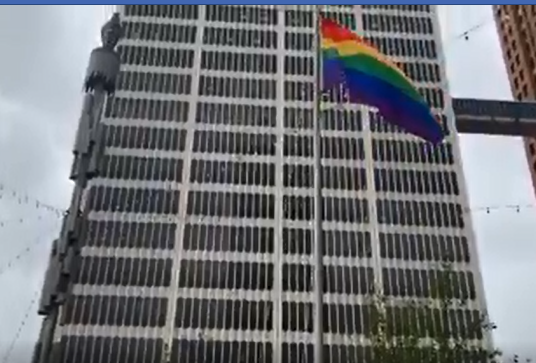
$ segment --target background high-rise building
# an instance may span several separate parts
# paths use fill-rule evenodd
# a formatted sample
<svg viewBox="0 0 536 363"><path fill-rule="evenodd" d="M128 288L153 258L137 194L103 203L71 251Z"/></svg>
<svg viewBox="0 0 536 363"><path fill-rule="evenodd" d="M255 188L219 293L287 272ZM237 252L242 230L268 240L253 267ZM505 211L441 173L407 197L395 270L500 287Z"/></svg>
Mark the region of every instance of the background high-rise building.
<svg viewBox="0 0 536 363"><path fill-rule="evenodd" d="M87 202L89 225L81 248L82 260L55 334L65 363L256 362L313 362L313 302L313 151L312 136L315 71L315 14L313 6L137 5L120 7L126 32L118 48L123 63L115 97L108 99L104 116L106 147L99 177L91 181ZM456 133L452 133L441 146L433 147L384 123L364 106L341 104L342 92L327 93L322 113L324 270L324 294L325 362L363 362L369 352L366 347L370 326L370 296L375 286L393 299L387 310L392 324L402 324L404 312L395 306L398 299L429 296L443 261L451 262L457 277L452 283L454 297L469 299L468 306L452 312L451 328L461 334L478 321L485 306ZM454 123L444 68L436 9L428 5L399 5L351 6L326 6L324 13L360 33L401 64L418 85L448 130ZM469 336L488 345L489 337Z"/></svg>
<svg viewBox="0 0 536 363"><path fill-rule="evenodd" d="M513 95L516 100L534 101L536 97L536 5L494 5L494 12L501 45ZM529 137L524 138L525 149L535 191L536 193L536 135Z"/></svg>

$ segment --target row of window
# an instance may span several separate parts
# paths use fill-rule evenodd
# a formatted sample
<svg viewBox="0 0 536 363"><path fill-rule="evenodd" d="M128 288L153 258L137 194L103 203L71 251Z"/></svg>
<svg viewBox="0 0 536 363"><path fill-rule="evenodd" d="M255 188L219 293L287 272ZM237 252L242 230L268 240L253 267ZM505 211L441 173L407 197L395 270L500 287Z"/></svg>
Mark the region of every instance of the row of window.
<svg viewBox="0 0 536 363"><path fill-rule="evenodd" d="M454 164L454 156L451 144L444 144L433 146L428 143L413 141L391 140L385 140L373 139L372 144L373 160L383 162L399 162L406 163L429 164L439 164L450 165Z"/></svg>
<svg viewBox="0 0 536 363"><path fill-rule="evenodd" d="M438 56L436 44L434 40L411 39L391 36L391 37L365 36L365 39L370 43L374 45L383 53L391 56L423 58L430 59L436 59Z"/></svg>
<svg viewBox="0 0 536 363"><path fill-rule="evenodd" d="M195 130L192 152L217 153L242 154L249 155L276 155L276 136L272 134L241 133ZM321 141L321 156L325 159L333 159L364 160L364 147L363 140L354 138L323 137ZM288 156L313 157L313 136L307 136L285 135L283 141L283 155Z"/></svg>
<svg viewBox="0 0 536 363"><path fill-rule="evenodd" d="M141 92L156 93L171 94L175 95L180 94L191 94L192 75L146 72L136 72L124 71L119 73L119 76L117 82L117 90L121 90L135 92Z"/></svg>
<svg viewBox="0 0 536 363"><path fill-rule="evenodd" d="M182 247L186 250L225 252L274 253L274 229L265 227L193 225L187 223ZM334 231L323 231L324 239L324 255L336 257L371 257L371 245L370 234L366 232ZM283 253L290 254L313 255L313 231L302 229L285 229L283 231Z"/></svg>
<svg viewBox="0 0 536 363"><path fill-rule="evenodd" d="M260 290L273 290L274 264L224 261L182 260L179 275L179 288L227 289ZM331 293L353 295L370 294L373 284L373 270L369 268L350 266L340 266L328 265L324 267L324 293ZM282 290L294 292L312 292L314 288L313 283L313 265L291 264L284 263L282 267Z"/></svg>
<svg viewBox="0 0 536 363"><path fill-rule="evenodd" d="M377 200L376 203L378 223L388 225L416 226L433 227L465 228L462 206L456 203L406 201L396 200Z"/></svg>
<svg viewBox="0 0 536 363"><path fill-rule="evenodd" d="M199 18L199 5L125 5L124 10L124 15L129 16L161 17L167 18L191 20Z"/></svg>
<svg viewBox="0 0 536 363"><path fill-rule="evenodd" d="M385 295L394 296L428 297L439 298L453 298L465 300L476 298L476 289L472 272L465 271L447 271L404 269L384 268L382 273L383 279L383 287Z"/></svg>
<svg viewBox="0 0 536 363"><path fill-rule="evenodd" d="M105 116L113 118L140 119L146 120L178 122L186 122L188 118L189 108L189 103L184 101L164 100L141 98L127 98L114 96L107 101L106 105Z"/></svg>
<svg viewBox="0 0 536 363"><path fill-rule="evenodd" d="M157 150L170 151L183 151L185 147L186 136L187 132L186 130L147 127L129 126L121 126L107 125L104 127L106 140L105 145L109 147L132 149Z"/></svg>
<svg viewBox="0 0 536 363"><path fill-rule="evenodd" d="M369 112L370 118L370 128L372 132L385 133L392 133L409 134L408 132L394 124L389 122L385 121L382 116L375 112ZM434 114L438 118L443 130L443 134L447 136L450 135L450 131L448 122L447 117L443 114Z"/></svg>
<svg viewBox="0 0 536 363"><path fill-rule="evenodd" d="M227 261L185 260L180 262L178 288L187 288L232 289L255 290L272 290L274 282L274 264ZM163 287L170 286L172 271L172 259L80 257L80 268L73 281L78 284L97 285ZM369 268L350 266L325 265L324 293L359 294L370 294L373 284L373 270ZM313 291L313 265L289 264L283 264L282 277L282 291Z"/></svg>
<svg viewBox="0 0 536 363"><path fill-rule="evenodd" d="M452 172L408 170L385 169L374 169L374 176L376 191L419 194L459 195L460 192L456 173Z"/></svg>
<svg viewBox="0 0 536 363"><path fill-rule="evenodd" d="M202 51L201 56L201 69L215 70L220 71L242 72L259 73L273 74L277 73L277 56L272 54L244 53L209 51ZM293 58L304 59L308 58L293 57Z"/></svg>
<svg viewBox="0 0 536 363"><path fill-rule="evenodd" d="M79 269L73 280L73 283L89 285L137 286L156 287L169 287L171 282L172 270L172 259L127 258L95 257L86 257L84 256L80 258Z"/></svg>
<svg viewBox="0 0 536 363"><path fill-rule="evenodd" d="M207 27L203 33L203 43L209 45L219 45L273 49L277 49L277 35L275 31L250 30L225 27ZM125 22L126 38L133 39L187 43L191 44L195 42L196 28L192 26L187 26L138 22ZM383 53L396 56L419 57L431 59L437 58L437 50L435 42L431 40L410 39L395 37L376 37L365 37L370 42L378 47ZM312 51L314 47L314 35L306 33L285 32L285 49Z"/></svg>
<svg viewBox="0 0 536 363"><path fill-rule="evenodd" d="M116 48L121 60L121 64L128 65L136 65L162 67L185 68L192 68L194 60L194 51L187 49L178 49L159 47L133 46L127 46L121 45Z"/></svg>
<svg viewBox="0 0 536 363"><path fill-rule="evenodd" d="M240 29L229 27L208 27L204 29L203 36L203 44L209 45L222 46L220 45L228 46L254 48L270 49L274 49L278 48L277 35L276 31L267 31L248 29Z"/></svg>
<svg viewBox="0 0 536 363"><path fill-rule="evenodd" d="M166 322L168 300L164 298L153 298L110 296L88 296L73 296L68 299L63 315L63 324L70 324L150 327L163 327ZM179 328L233 330L270 331L274 329L273 312L273 301L228 300L179 298L176 305L175 326ZM369 333L371 328L370 310L368 306L337 304L323 304L324 331L328 333L351 334L358 334ZM282 302L283 331L313 331L313 303Z"/></svg>
<svg viewBox="0 0 536 363"><path fill-rule="evenodd" d="M248 6L240 5L242 6L224 5L206 5L205 16L205 20L212 21L234 23L248 23L253 24L276 25L278 22L278 13L276 8L269 8L262 6Z"/></svg>
<svg viewBox="0 0 536 363"><path fill-rule="evenodd" d="M63 312L63 324L101 325L123 326L144 327L163 327L166 323L166 315L168 303L168 299L164 298L132 297L99 295L95 296L91 295L81 296L71 295L68 299Z"/></svg>
<svg viewBox="0 0 536 363"><path fill-rule="evenodd" d="M205 183L244 185L275 186L276 182L275 163L250 163L244 162L201 160L194 159L191 164L190 183ZM452 172L385 169L375 169L374 173L375 187L377 191L418 194L436 194L459 195L459 188L456 173ZM170 158L160 158L125 156L105 155L100 163L99 176L112 179L169 181L182 182L182 160ZM325 189L352 190L366 190L366 171L362 168L355 168L324 166L322 170L323 185ZM312 165L283 165L283 186L292 187L313 188L314 170Z"/></svg>
<svg viewBox="0 0 536 363"><path fill-rule="evenodd" d="M441 70L439 64L435 63L409 62L397 62L398 65L411 80L418 82L424 82L437 83L441 81Z"/></svg>
<svg viewBox="0 0 536 363"><path fill-rule="evenodd" d="M70 296L63 312L62 323L70 324L152 327L160 327L165 326L168 300L164 298L154 298L88 295L88 296ZM232 330L267 331L273 330L273 301L227 300L179 298L176 307L175 326L179 328ZM478 311L464 310L449 310L447 318L440 309L395 307L386 307L386 333L393 336L400 336L407 332L407 326L415 327L414 335L424 337L440 337L446 327L453 336L459 336L470 339L482 339L482 330L478 326L480 315ZM372 326L372 308L366 305L332 304L323 304L323 311L324 322L323 327L326 333L371 335ZM313 314L314 308L313 303L289 302L282 302L282 330L287 331L313 332L314 328Z"/></svg>
<svg viewBox="0 0 536 363"><path fill-rule="evenodd" d="M274 229L266 227L194 225L186 224L183 241L183 248L187 250L262 253L274 253ZM384 258L416 261L469 262L470 256L467 238L438 235L402 234L379 233L380 256ZM85 245L99 247L135 248L174 249L177 224L165 223L116 222L112 221L90 221ZM371 258L371 235L367 232L355 232L331 230L323 230L325 256ZM283 254L313 255L313 231L306 229L285 229L283 231Z"/></svg>
<svg viewBox="0 0 536 363"><path fill-rule="evenodd" d="M109 247L116 248L165 249L172 250L175 246L175 236L178 224L174 223L136 222L102 221L88 220L88 233L84 243L85 246L94 247Z"/></svg>
<svg viewBox="0 0 536 363"><path fill-rule="evenodd" d="M391 15L365 14L363 16L363 31L374 31L398 33L421 34L433 34L433 25L430 17L418 17L402 15L397 16Z"/></svg>
<svg viewBox="0 0 536 363"><path fill-rule="evenodd" d="M420 12L431 12L431 5L362 5L363 10L364 9L379 9L397 11Z"/></svg>
<svg viewBox="0 0 536 363"><path fill-rule="evenodd" d="M211 96L233 98L243 98L256 99L275 100L277 92L277 82L274 80L265 80L249 78L237 78L221 77L201 76L199 80L199 95L204 96Z"/></svg>
<svg viewBox="0 0 536 363"><path fill-rule="evenodd" d="M177 214L179 210L179 191L175 191L159 189L120 188L113 188L101 186L95 186L90 189L88 200L88 209L98 212L102 211L115 212L169 214Z"/></svg>
<svg viewBox="0 0 536 363"><path fill-rule="evenodd" d="M135 22L125 21L122 23L124 30L126 39L137 40L167 42L192 44L196 42L197 27L193 26L170 24L172 23L162 24L151 22Z"/></svg>
<svg viewBox="0 0 536 363"><path fill-rule="evenodd" d="M278 21L278 16L277 9L271 7L255 6L210 5L206 5L205 14L205 20L210 21L237 23L262 24L267 25L277 25ZM159 17L190 20L198 19L199 15L199 6L193 5L128 5L125 9L125 16L136 16ZM311 11L285 10L285 22L287 26L302 27L314 27L314 13ZM355 30L355 18L349 13L322 12L322 16L334 19Z"/></svg>
<svg viewBox="0 0 536 363"><path fill-rule="evenodd" d="M276 107L270 106L256 106L233 103L217 103L197 102L196 122L214 124L246 126L251 126L276 127ZM343 110L339 108L331 108L322 111L322 129L327 130L352 131L359 131L363 128L361 116L360 112L355 110ZM312 129L314 120L312 108L285 107L284 112L284 126L287 128L308 129Z"/></svg>
<svg viewBox="0 0 536 363"><path fill-rule="evenodd" d="M458 309L452 309L446 310L442 308L386 307L386 334L393 336L403 336L410 331L413 337L417 337L428 338L426 337L440 338L445 337L445 332L449 332L454 337L466 339L482 339L483 335L483 330L481 326L480 314L478 310ZM485 362L485 360L478 362Z"/></svg>
<svg viewBox="0 0 536 363"><path fill-rule="evenodd" d="M406 260L407 261L427 261L450 262L470 262L470 257L469 248L467 238L462 236L453 236L418 234L384 233L379 233L379 242L380 254L382 258Z"/></svg>
<svg viewBox="0 0 536 363"><path fill-rule="evenodd" d="M91 188L88 203L90 210L100 211L141 213L174 214L178 213L179 203L179 191L155 189L120 188L97 186ZM199 192L189 192L188 197L187 214L192 215L197 215L242 218L273 219L275 212L275 195L243 193L217 192ZM392 225L444 227L464 228L463 211L461 205L452 203L385 200L377 200L378 223ZM328 197L324 197L322 219L326 221L333 221L357 223L370 223L367 200ZM313 197L283 196L283 218L294 220L313 220Z"/></svg>
<svg viewBox="0 0 536 363"><path fill-rule="evenodd" d="M275 106L256 106L244 104L232 103L219 103L197 102L196 122L201 123L227 125L246 126L276 127L276 118L277 110Z"/></svg>
<svg viewBox="0 0 536 363"><path fill-rule="evenodd" d="M155 158L128 156L124 156L104 155L99 168L99 176L104 178L128 180L141 180L172 181L180 183L182 180L182 160L170 158Z"/></svg>
<svg viewBox="0 0 536 363"><path fill-rule="evenodd" d="M162 339L99 337L81 335L77 336L64 336L56 348L64 352L63 359L59 363L95 363L95 356L99 356L99 363L115 363L119 362L140 363L161 363L164 359L164 343ZM272 344L268 342L234 341L221 341L201 338L194 340L173 340L169 361L174 362L231 363L273 363L274 356ZM367 362L372 361L372 348L358 345L326 345L324 347L325 356L322 361L328 363ZM310 362L314 356L314 344L301 343L282 343L281 363ZM488 358L484 351L476 350L467 351L461 350L452 351L454 361L462 363L476 363L485 362ZM420 361L433 361L437 353L423 348L421 352L410 351L422 357ZM395 355L407 354L405 351Z"/></svg>

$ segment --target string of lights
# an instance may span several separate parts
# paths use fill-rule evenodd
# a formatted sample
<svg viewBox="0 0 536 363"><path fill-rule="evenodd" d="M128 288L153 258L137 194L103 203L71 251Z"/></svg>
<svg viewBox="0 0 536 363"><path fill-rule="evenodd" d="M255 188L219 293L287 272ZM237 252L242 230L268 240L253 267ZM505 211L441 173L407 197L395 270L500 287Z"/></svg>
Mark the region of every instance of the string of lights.
<svg viewBox="0 0 536 363"><path fill-rule="evenodd" d="M41 201L36 198L31 196L27 193L16 189L9 186L3 182L0 182L0 201L4 198L11 198L16 199L18 204L23 205L21 204L31 205L36 208L49 212L57 214L59 217L65 214L65 210L48 204Z"/></svg>
<svg viewBox="0 0 536 363"><path fill-rule="evenodd" d="M26 307L25 313L20 323L14 336L4 354L3 353L2 363L9 363L12 354L16 345L20 338L23 331L26 326L29 319L30 314L34 311L34 308L38 300L40 292L38 288L38 290L34 292L33 296L30 301L27 308Z"/></svg>

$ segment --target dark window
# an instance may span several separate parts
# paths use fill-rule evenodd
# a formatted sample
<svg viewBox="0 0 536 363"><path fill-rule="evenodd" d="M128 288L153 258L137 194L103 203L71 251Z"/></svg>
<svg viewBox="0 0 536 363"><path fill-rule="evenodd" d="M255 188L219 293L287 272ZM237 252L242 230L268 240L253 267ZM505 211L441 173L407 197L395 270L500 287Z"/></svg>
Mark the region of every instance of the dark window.
<svg viewBox="0 0 536 363"><path fill-rule="evenodd" d="M296 220L313 220L313 198L305 196L283 196L283 218L287 219Z"/></svg>
<svg viewBox="0 0 536 363"><path fill-rule="evenodd" d="M374 161L391 162L417 163L430 164L444 164L451 165L455 162L451 144L444 144L433 146L428 143L408 141L386 140L380 140L372 139L372 145L373 157Z"/></svg>
<svg viewBox="0 0 536 363"><path fill-rule="evenodd" d="M218 153L240 154L251 155L275 155L276 149L275 143L276 139L276 135L249 133L236 133L226 132L204 131L197 131L194 133L193 152Z"/></svg>
<svg viewBox="0 0 536 363"><path fill-rule="evenodd" d="M136 363L159 362L163 359L164 343L162 339L135 338L109 337L80 336L63 336L60 343L61 347L56 347L63 352L63 356L62 363L76 362L79 363L95 363L95 355L89 352L100 352L99 363L110 363L123 362Z"/></svg>
<svg viewBox="0 0 536 363"><path fill-rule="evenodd" d="M289 81L285 81L284 86L284 99L288 101L297 101L310 102L314 100L315 91L314 88L314 84L310 82Z"/></svg>
<svg viewBox="0 0 536 363"><path fill-rule="evenodd" d="M380 253L383 258L418 261L459 262L469 262L470 260L467 238L455 236L411 234L404 234L396 233L392 234L384 233L379 233L379 241Z"/></svg>
<svg viewBox="0 0 536 363"><path fill-rule="evenodd" d="M273 350L271 343L265 342L227 341L219 341L212 339L197 339L193 340L175 340L173 349L170 360L172 362L227 363L234 362L236 358L244 362L263 362L272 362Z"/></svg>
<svg viewBox="0 0 536 363"><path fill-rule="evenodd" d="M315 25L314 17L314 13L310 11L290 10L285 10L285 25L288 27L294 27L313 28Z"/></svg>
<svg viewBox="0 0 536 363"><path fill-rule="evenodd" d="M201 69L215 70L220 71L243 72L273 74L277 72L277 59L276 55L248 53L237 53L210 51L203 51L201 55Z"/></svg>
<svg viewBox="0 0 536 363"><path fill-rule="evenodd" d="M463 211L461 205L452 203L435 202L415 201L379 200L377 202L378 222L382 224L412 226L449 227L464 228L465 225L463 215Z"/></svg>
<svg viewBox="0 0 536 363"><path fill-rule="evenodd" d="M419 34L433 34L433 27L431 19L428 17L421 17L402 15L398 16L390 15L369 14L365 13L363 16L363 29L366 31L376 31L396 33Z"/></svg>
<svg viewBox="0 0 536 363"><path fill-rule="evenodd" d="M283 143L283 155L286 156L313 157L313 136L303 136L289 135L285 135Z"/></svg>
<svg viewBox="0 0 536 363"><path fill-rule="evenodd" d="M99 169L99 176L112 179L118 179L152 181L170 181L181 182L182 176L182 160L177 159L163 158L136 157L128 156L104 155L101 161L101 165Z"/></svg>
<svg viewBox="0 0 536 363"><path fill-rule="evenodd" d="M161 100L138 98L127 98L113 97L107 102L105 116L114 118L138 119L160 121L186 122L188 118L189 103L181 101Z"/></svg>
<svg viewBox="0 0 536 363"><path fill-rule="evenodd" d="M118 45L117 50L121 59L121 64L126 64L148 66L181 68L193 68L194 51L186 49L177 49L156 47L136 46L132 46Z"/></svg>
<svg viewBox="0 0 536 363"><path fill-rule="evenodd" d="M211 21L235 23L246 23L255 24L276 25L278 17L277 10L261 7L224 5L206 5L206 13L205 18L207 21Z"/></svg>
<svg viewBox="0 0 536 363"><path fill-rule="evenodd" d="M274 196L261 194L230 193L206 192L190 192L188 195L188 204L187 211L188 215L197 215L227 217L248 218L263 219L274 219Z"/></svg>
<svg viewBox="0 0 536 363"><path fill-rule="evenodd" d="M366 36L365 40L378 48L383 53L398 57L409 57L431 59L436 59L438 55L436 45L434 40L411 39L391 36L392 37L386 37Z"/></svg>
<svg viewBox="0 0 536 363"><path fill-rule="evenodd" d="M369 320L366 316L372 313L368 307L363 307L359 305L343 304L323 304L324 329L326 333L343 334L362 334L370 332Z"/></svg>
<svg viewBox="0 0 536 363"><path fill-rule="evenodd" d="M152 223L130 222L100 221L89 220L88 225L88 233L84 245L87 246L117 248L140 248L163 249L173 249L175 245L175 232L178 225L169 223Z"/></svg>
<svg viewBox="0 0 536 363"><path fill-rule="evenodd" d="M251 126L276 127L276 108L268 106L258 106L233 103L213 103L197 102L196 122L200 123L245 126Z"/></svg>
<svg viewBox="0 0 536 363"><path fill-rule="evenodd" d="M195 329L213 329L228 330L257 331L272 330L273 318L272 320L273 302L267 301L229 300L179 298L177 301L176 316L176 327Z"/></svg>
<svg viewBox="0 0 536 363"><path fill-rule="evenodd" d="M456 173L443 171L422 171L410 169L406 170L386 169L375 169L374 174L376 191L418 194L459 195L459 188Z"/></svg>
<svg viewBox="0 0 536 363"><path fill-rule="evenodd" d="M372 268L328 265L329 266L324 266L324 293L331 293L353 295L367 295L373 292L374 285L373 270Z"/></svg>
<svg viewBox="0 0 536 363"><path fill-rule="evenodd" d="M125 21L123 23L126 39L141 40L155 41L179 43L188 43L190 44L195 43L197 28L193 26L176 25L168 23L169 24L160 24L153 22L148 23L142 22L133 22Z"/></svg>
<svg viewBox="0 0 536 363"><path fill-rule="evenodd" d="M326 137L322 137L322 145L321 149L322 153L322 158L329 159L364 160L364 145L362 139L350 138L330 137L324 136Z"/></svg>
<svg viewBox="0 0 536 363"><path fill-rule="evenodd" d="M312 34L305 33L285 32L285 49L291 50L308 51L312 51L313 49L314 38Z"/></svg>
<svg viewBox="0 0 536 363"><path fill-rule="evenodd" d="M79 271L73 282L78 284L97 285L132 286L159 287L166 287L170 286L172 270L172 259L126 258L94 257L84 256L80 258Z"/></svg>
<svg viewBox="0 0 536 363"><path fill-rule="evenodd" d="M123 212L134 213L176 214L177 214L179 203L179 191L156 189L122 188L117 187L93 186L90 190L88 201L89 209L95 211Z"/></svg>
<svg viewBox="0 0 536 363"><path fill-rule="evenodd" d="M369 213L367 200L362 200L354 198L347 198L325 197L323 203L322 219L326 221L333 221L349 223L369 223Z"/></svg>
<svg viewBox="0 0 536 363"><path fill-rule="evenodd" d="M296 187L309 188L313 187L313 167L310 165L304 165L300 164L296 165L291 165L285 164L283 167L283 185L286 187Z"/></svg>
<svg viewBox="0 0 536 363"><path fill-rule="evenodd" d="M201 76L199 83L199 96L206 96L224 97L235 98L258 99L265 99L272 100L276 99L276 80L268 80L241 78L215 77L205 76Z"/></svg>
<svg viewBox="0 0 536 363"><path fill-rule="evenodd" d="M230 289L229 290L239 289L246 290L271 290L273 287L273 264L245 262L194 260L182 260L180 264L178 288Z"/></svg>
<svg viewBox="0 0 536 363"><path fill-rule="evenodd" d="M339 166L341 167L333 166L323 166L322 168L323 188L329 189L348 190L365 190L367 185L366 172L364 168L354 168Z"/></svg>
<svg viewBox="0 0 536 363"><path fill-rule="evenodd" d="M312 333L314 331L313 326L313 312L314 312L312 303L295 302L288 302L284 301L282 304L282 322L284 331L295 331L308 332ZM288 361L291 362L296 362L294 361Z"/></svg>
<svg viewBox="0 0 536 363"><path fill-rule="evenodd" d="M324 256L362 258L372 256L371 243L371 235L367 232L343 231L323 231L324 241ZM313 252L313 231L305 229L295 229L283 228L283 253L290 254L311 255Z"/></svg>
<svg viewBox="0 0 536 363"><path fill-rule="evenodd" d="M119 126L105 125L106 146L111 147L130 149L158 150L167 151L183 151L185 145L186 131L182 130L161 128L130 126Z"/></svg>
<svg viewBox="0 0 536 363"><path fill-rule="evenodd" d="M198 18L199 9L199 5L125 5L125 16L135 16L158 17L192 20Z"/></svg>
<svg viewBox="0 0 536 363"><path fill-rule="evenodd" d="M331 108L331 109L323 111L322 119L323 125L326 130L353 131L361 131L363 128L362 120L360 111L354 110L347 110L335 109Z"/></svg>
<svg viewBox="0 0 536 363"><path fill-rule="evenodd" d="M313 113L313 109L299 108L289 108L285 107L284 112L284 120L285 128L306 129L312 129L314 120Z"/></svg>
<svg viewBox="0 0 536 363"><path fill-rule="evenodd" d="M274 253L274 229L265 227L230 226L195 225L188 224L185 227L183 247L187 250L203 251L230 252L267 253Z"/></svg>
<svg viewBox="0 0 536 363"><path fill-rule="evenodd" d="M114 296L99 295L95 296L90 295L86 296L81 296L71 295L68 298L63 314L64 324L102 325L122 326L145 327L163 327L166 322L167 299L163 298L136 297Z"/></svg>
<svg viewBox="0 0 536 363"><path fill-rule="evenodd" d="M190 176L190 182L195 183L209 183L224 184L275 186L275 164L237 162L223 161L195 160L192 161Z"/></svg>
<svg viewBox="0 0 536 363"><path fill-rule="evenodd" d="M254 48L273 49L277 48L277 33L273 31L252 30L240 29L229 27L208 27L204 29L203 38L203 43L210 45L220 45L238 47Z"/></svg>
<svg viewBox="0 0 536 363"><path fill-rule="evenodd" d="M312 76L315 74L314 59L313 57L293 56L285 56L284 63L284 70L285 74L294 75L305 75Z"/></svg>
<svg viewBox="0 0 536 363"><path fill-rule="evenodd" d="M165 73L136 72L129 71L121 71L117 81L117 89L134 92L138 92L157 93L179 95L182 94L190 94L192 79L190 75Z"/></svg>
<svg viewBox="0 0 536 363"><path fill-rule="evenodd" d="M282 291L301 292L309 292L313 291L313 268L311 265L299 264L293 264L283 263L282 272Z"/></svg>

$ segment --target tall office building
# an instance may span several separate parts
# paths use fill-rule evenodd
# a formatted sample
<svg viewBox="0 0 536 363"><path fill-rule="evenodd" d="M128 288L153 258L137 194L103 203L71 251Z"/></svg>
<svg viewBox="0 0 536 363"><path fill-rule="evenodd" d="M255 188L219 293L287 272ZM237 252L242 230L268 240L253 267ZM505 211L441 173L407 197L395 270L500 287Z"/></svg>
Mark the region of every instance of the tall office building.
<svg viewBox="0 0 536 363"><path fill-rule="evenodd" d="M314 333L313 163L313 115L315 88L315 14L313 6L137 5L120 7L126 35L117 48L123 62L115 96L107 100L104 116L106 146L98 177L90 181L87 202L89 224L86 237L82 240L79 272L73 276L72 294L67 298L55 333L57 351L62 352L61 362L140 363L183 362L214 363L269 363L313 362ZM322 147L324 266L323 298L325 362L365 362L370 353L366 343L371 330L370 298L374 288L392 298L387 309L390 324L400 327L407 315L395 302L410 297L430 297L443 261L451 262L456 277L452 282L452 296L469 300L467 306L451 312L451 329L464 335L485 310L480 272L469 213L456 133L452 133L444 144L433 147L385 123L369 108L344 103L344 92L335 91L325 94L322 115ZM435 6L422 5L378 6L354 6L326 5L324 14L359 32L386 53L394 57L416 81L448 130L453 124ZM468 337L487 345L489 337L476 334Z"/></svg>
<svg viewBox="0 0 536 363"><path fill-rule="evenodd" d="M536 22L536 6L532 5L493 5L497 27L502 48L503 56L507 69L513 96L517 100L536 101ZM533 186L536 193L536 135L533 137L528 137L524 139L525 149L532 178Z"/></svg>

